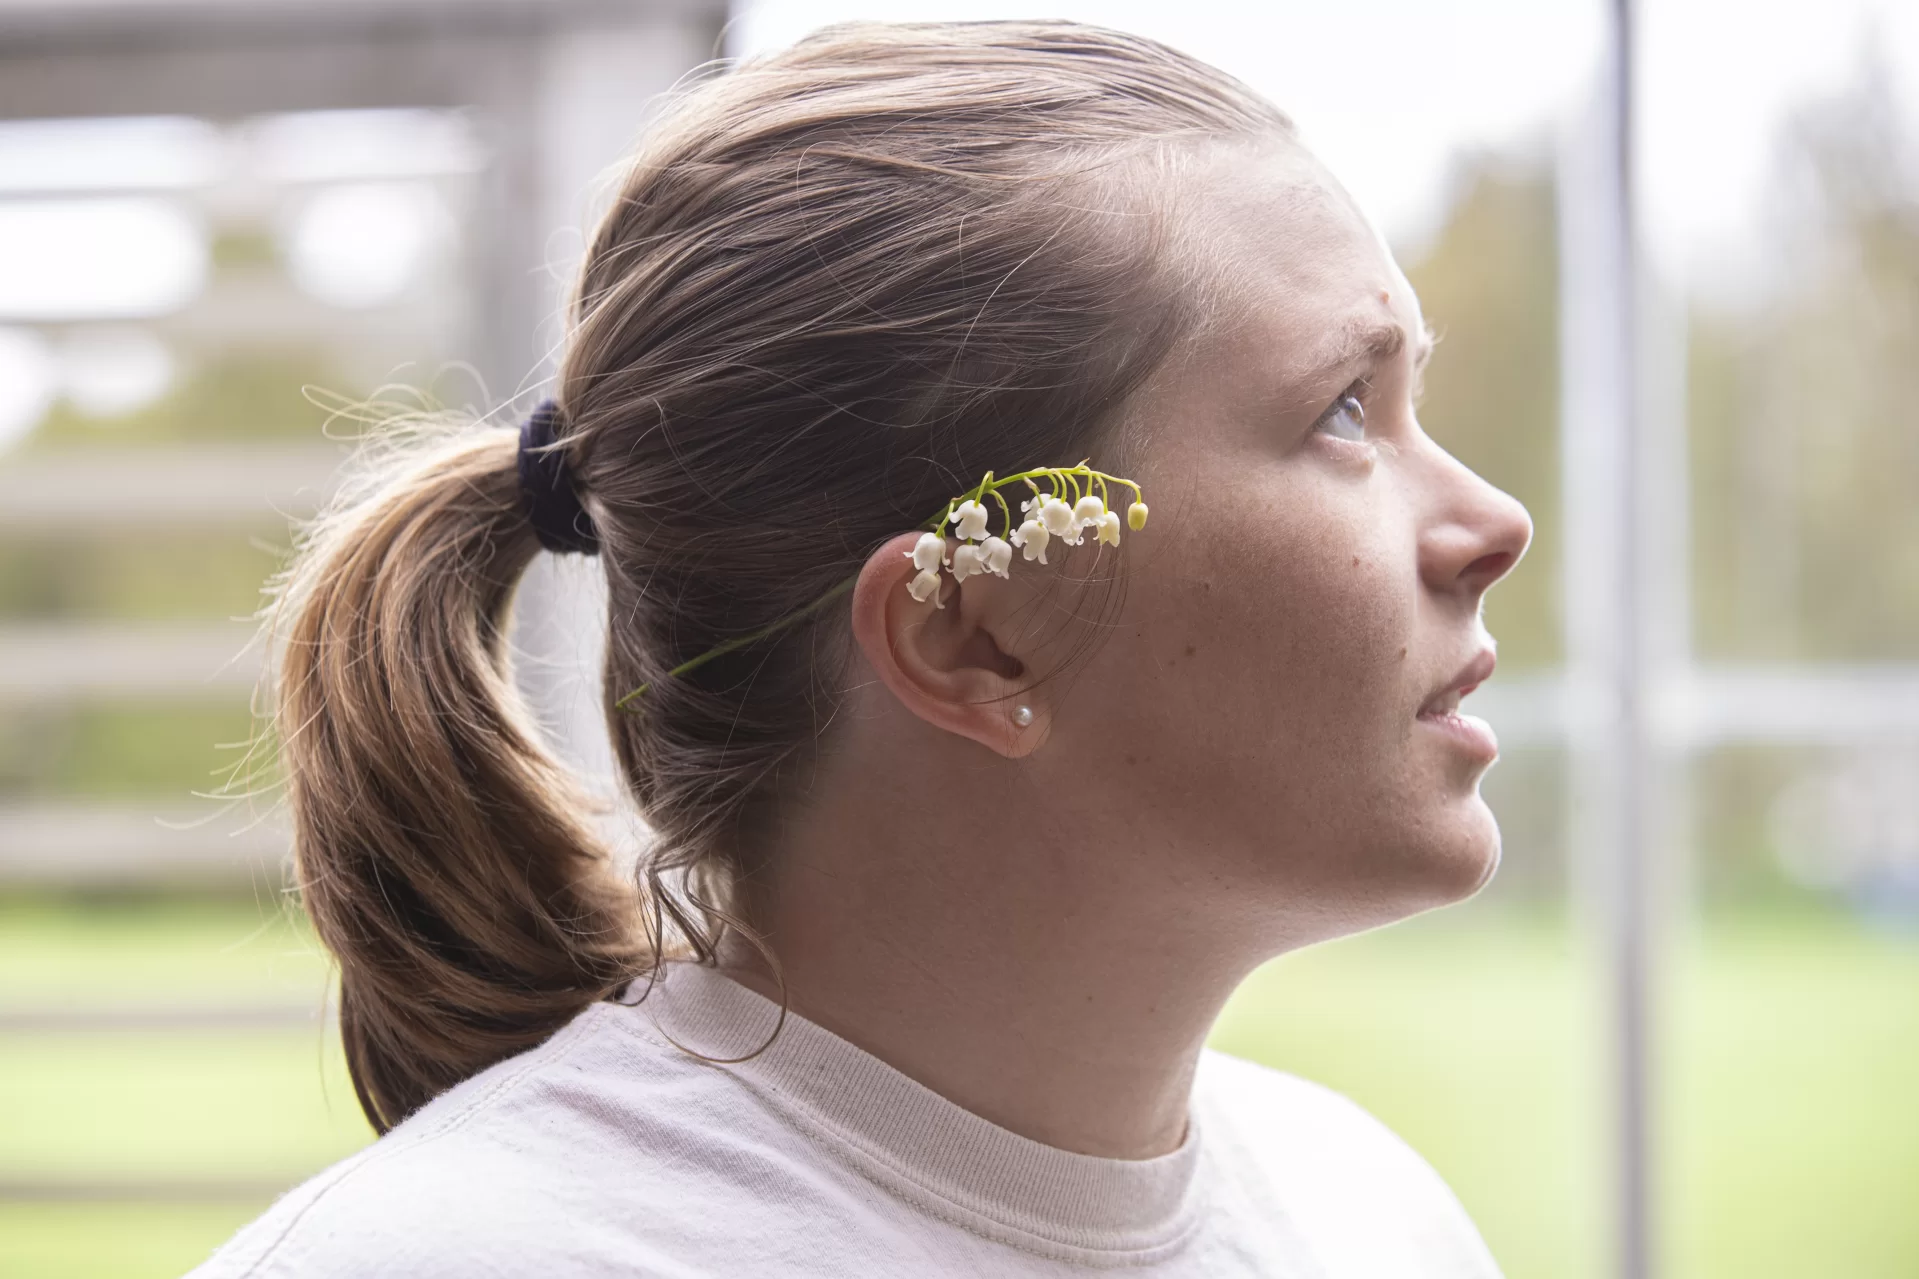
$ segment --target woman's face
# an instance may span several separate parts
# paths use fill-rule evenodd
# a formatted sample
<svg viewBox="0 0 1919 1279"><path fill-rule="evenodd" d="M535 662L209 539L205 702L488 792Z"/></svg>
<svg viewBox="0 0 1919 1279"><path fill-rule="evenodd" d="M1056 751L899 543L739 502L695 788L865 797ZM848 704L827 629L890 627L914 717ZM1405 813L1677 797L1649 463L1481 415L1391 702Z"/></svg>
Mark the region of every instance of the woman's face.
<svg viewBox="0 0 1919 1279"><path fill-rule="evenodd" d="M1136 473L1152 508L1150 526L1121 545L1131 579L1120 623L1077 678L1058 690L1042 750L1082 777L1099 777L1137 837L1172 854L1171 874L1209 899L1206 910L1242 908L1296 944L1383 922L1474 893L1498 865L1500 832L1478 789L1493 753L1420 711L1446 687L1483 678L1493 642L1480 621L1483 593L1524 555L1532 530L1524 506L1460 464L1422 431L1413 405L1429 339L1414 291L1347 195L1300 149L1221 149L1205 159L1180 223L1219 309L1204 331L1171 358L1136 400L1132 419L1146 441Z"/></svg>

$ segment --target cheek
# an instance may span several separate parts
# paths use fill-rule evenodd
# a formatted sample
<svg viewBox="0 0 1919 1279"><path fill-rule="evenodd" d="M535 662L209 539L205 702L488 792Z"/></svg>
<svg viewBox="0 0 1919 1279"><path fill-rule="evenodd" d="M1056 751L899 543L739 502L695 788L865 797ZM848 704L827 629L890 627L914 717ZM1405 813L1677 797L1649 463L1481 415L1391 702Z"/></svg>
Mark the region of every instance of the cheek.
<svg viewBox="0 0 1919 1279"><path fill-rule="evenodd" d="M1129 686L1156 689L1146 700L1161 720L1140 738L1172 746L1196 790L1241 796L1270 822L1274 803L1295 792L1323 811L1332 792L1351 794L1384 771L1405 737L1405 664L1414 611L1412 539L1380 505L1376 487L1349 478L1248 473L1235 486L1212 488L1206 519L1182 527L1180 541L1142 571L1133 591L1135 659L1143 669L1131 674Z"/></svg>
<svg viewBox="0 0 1919 1279"><path fill-rule="evenodd" d="M1270 729L1245 740L1302 744L1323 751L1364 737L1363 726L1377 718L1371 708L1396 700L1413 613L1404 545L1370 485L1309 475L1288 484L1248 484L1221 504L1219 520L1193 552L1194 580L1173 590L1190 625L1189 644L1212 657L1194 673L1207 670L1231 693L1216 709Z"/></svg>

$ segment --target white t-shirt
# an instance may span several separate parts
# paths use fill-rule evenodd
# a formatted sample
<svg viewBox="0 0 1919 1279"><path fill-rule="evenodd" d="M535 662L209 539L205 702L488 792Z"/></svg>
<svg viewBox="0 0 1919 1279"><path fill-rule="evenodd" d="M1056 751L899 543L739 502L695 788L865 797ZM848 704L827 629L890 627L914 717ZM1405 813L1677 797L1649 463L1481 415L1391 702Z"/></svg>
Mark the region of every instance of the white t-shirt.
<svg viewBox="0 0 1919 1279"><path fill-rule="evenodd" d="M745 1063L712 1065L674 1044L723 1058L752 1050L773 1026L777 1005L710 969L675 963L642 1004L595 1003L547 1042L454 1087L375 1143L289 1192L193 1273L198 1279L580 1277L691 1279L696 1276L1018 1278L1124 1269L1136 1276L1285 1276L1289 1279L1496 1279L1498 1268L1453 1193L1411 1148L1355 1104L1316 1084L1209 1051L1201 1058L1184 1145L1163 1157L1131 1161L1079 1155L1029 1140L963 1109L819 1026L791 1014L773 1046Z"/></svg>

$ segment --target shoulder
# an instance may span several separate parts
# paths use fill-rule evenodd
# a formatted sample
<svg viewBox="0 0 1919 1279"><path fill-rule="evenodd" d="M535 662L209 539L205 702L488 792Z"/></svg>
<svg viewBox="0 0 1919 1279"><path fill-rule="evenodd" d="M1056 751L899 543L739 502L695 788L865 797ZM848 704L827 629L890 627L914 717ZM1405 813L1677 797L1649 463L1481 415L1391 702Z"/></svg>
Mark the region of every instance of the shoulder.
<svg viewBox="0 0 1919 1279"><path fill-rule="evenodd" d="M424 1279L519 1274L527 1239L571 1254L571 1273L600 1273L594 1263L609 1241L595 1236L592 1195L604 1193L606 1169L634 1139L617 1098L608 1096L607 1080L617 1074L631 1079L636 1062L606 1060L631 1041L610 1028L610 1004L589 1009L543 1045L496 1065L445 1093L368 1147L291 1190L190 1274L192 1279L371 1279L402 1275ZM620 1240L619 1272L639 1277L652 1272L646 1258L633 1255L631 1239Z"/></svg>
<svg viewBox="0 0 1919 1279"><path fill-rule="evenodd" d="M1245 1134L1284 1140L1285 1146L1320 1150L1324 1156L1386 1164L1391 1171L1409 1174L1421 1179L1438 1177L1425 1160L1391 1129L1357 1103L1333 1089L1304 1078L1213 1050L1206 1050L1200 1062L1198 1089L1203 1105L1230 1116L1232 1127Z"/></svg>
<svg viewBox="0 0 1919 1279"><path fill-rule="evenodd" d="M1498 1276L1497 1266L1457 1196L1433 1167L1399 1135L1356 1102L1322 1084L1210 1050L1203 1055L1195 1091L1196 1111L1215 1161L1242 1190L1264 1194L1323 1255L1332 1274L1391 1273L1412 1276Z"/></svg>

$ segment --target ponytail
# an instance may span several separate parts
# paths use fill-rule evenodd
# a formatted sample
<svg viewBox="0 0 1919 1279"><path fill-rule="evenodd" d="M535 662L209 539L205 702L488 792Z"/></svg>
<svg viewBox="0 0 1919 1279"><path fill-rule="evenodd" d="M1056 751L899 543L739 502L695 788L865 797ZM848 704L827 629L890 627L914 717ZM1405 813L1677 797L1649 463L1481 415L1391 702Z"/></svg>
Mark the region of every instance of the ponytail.
<svg viewBox="0 0 1919 1279"><path fill-rule="evenodd" d="M276 725L290 795L297 881L316 931L340 963L340 1018L346 1056L359 1102L375 1129L383 1133L447 1087L543 1039L649 962L636 933L635 890L621 885L583 818L592 805L543 745L507 670L507 629L513 591L539 545L521 505L514 433L489 428L428 445L313 525L280 585Z"/></svg>

